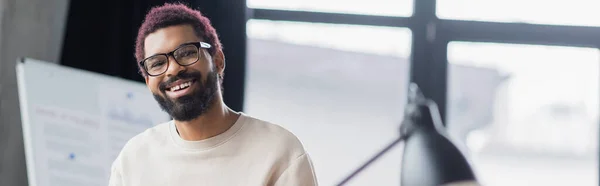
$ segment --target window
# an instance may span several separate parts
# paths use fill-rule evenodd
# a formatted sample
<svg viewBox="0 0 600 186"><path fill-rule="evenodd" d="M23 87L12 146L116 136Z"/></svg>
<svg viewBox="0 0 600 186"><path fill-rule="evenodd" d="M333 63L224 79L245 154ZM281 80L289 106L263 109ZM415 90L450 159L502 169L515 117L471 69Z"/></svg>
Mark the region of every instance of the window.
<svg viewBox="0 0 600 186"><path fill-rule="evenodd" d="M540 24L563 25L600 26L600 11L597 10L600 5L600 1L596 0L555 0L551 1L545 0L437 0L437 16L444 19L472 20L481 21L508 22L519 22Z"/></svg>
<svg viewBox="0 0 600 186"><path fill-rule="evenodd" d="M411 34L409 29L400 28L271 21L250 20L247 25L249 37L248 46L247 84L245 102L245 112L282 126L298 136L311 156L321 185L334 185L388 144L398 136L398 128L402 117L409 74L409 61ZM401 154L402 147L398 146L351 181L353 185L399 185Z"/></svg>
<svg viewBox="0 0 600 186"><path fill-rule="evenodd" d="M349 13L354 14L381 15L391 16L400 16L407 17L412 15L413 7L413 0L372 0L367 3L363 1L327 0L247 0L248 7L253 8L278 9L289 10L314 11L321 12Z"/></svg>
<svg viewBox="0 0 600 186"><path fill-rule="evenodd" d="M449 133L460 144L465 145L474 163L474 167L478 176L484 185L598 185L598 142L599 84L600 56L598 49L588 48L507 44L459 42L451 42L448 46L449 73L448 96L448 123Z"/></svg>

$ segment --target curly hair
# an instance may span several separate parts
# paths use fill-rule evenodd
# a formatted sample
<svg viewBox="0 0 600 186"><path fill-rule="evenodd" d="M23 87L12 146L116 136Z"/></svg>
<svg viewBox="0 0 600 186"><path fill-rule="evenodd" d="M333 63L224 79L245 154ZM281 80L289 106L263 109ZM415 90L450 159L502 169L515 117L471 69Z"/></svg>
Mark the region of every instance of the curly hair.
<svg viewBox="0 0 600 186"><path fill-rule="evenodd" d="M143 22L139 29L135 46L135 58L140 72L144 72L139 62L144 59L144 41L148 35L160 29L177 25L191 25L193 28L197 37L203 39L208 43L212 45L212 47L208 49L209 53L214 56L217 51L222 49L222 45L215 29L211 24L209 19L203 15L200 11L192 9L183 4L175 3L173 4L167 3L161 6L154 7L147 13ZM141 73L145 76L147 74Z"/></svg>

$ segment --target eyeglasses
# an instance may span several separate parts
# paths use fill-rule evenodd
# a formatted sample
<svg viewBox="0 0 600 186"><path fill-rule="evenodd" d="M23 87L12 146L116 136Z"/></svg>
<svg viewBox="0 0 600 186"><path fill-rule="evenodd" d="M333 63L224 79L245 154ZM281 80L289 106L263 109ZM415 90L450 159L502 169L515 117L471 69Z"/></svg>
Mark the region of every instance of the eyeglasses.
<svg viewBox="0 0 600 186"><path fill-rule="evenodd" d="M168 53L164 53L156 54L152 56L146 58L139 62L147 74L151 76L157 76L162 74L166 72L168 68L169 64L169 56L172 56L179 65L184 66L188 66L193 64L199 61L200 57L203 53L200 52L200 48L204 48L206 49L211 48L210 44L203 42L194 42L192 43L187 43L183 44L174 50Z"/></svg>

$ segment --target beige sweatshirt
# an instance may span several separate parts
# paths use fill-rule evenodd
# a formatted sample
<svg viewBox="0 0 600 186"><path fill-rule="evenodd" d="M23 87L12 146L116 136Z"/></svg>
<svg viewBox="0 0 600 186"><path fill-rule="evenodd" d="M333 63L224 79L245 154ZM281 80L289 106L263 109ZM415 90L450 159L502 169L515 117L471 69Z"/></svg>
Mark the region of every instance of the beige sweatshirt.
<svg viewBox="0 0 600 186"><path fill-rule="evenodd" d="M235 124L227 131L214 137L199 141L186 141L179 136L172 121L158 125L145 131L129 140L113 164L109 184L111 186L253 186L312 186L317 185L316 178L310 158L304 149L300 141L291 133L279 126L242 114Z"/></svg>

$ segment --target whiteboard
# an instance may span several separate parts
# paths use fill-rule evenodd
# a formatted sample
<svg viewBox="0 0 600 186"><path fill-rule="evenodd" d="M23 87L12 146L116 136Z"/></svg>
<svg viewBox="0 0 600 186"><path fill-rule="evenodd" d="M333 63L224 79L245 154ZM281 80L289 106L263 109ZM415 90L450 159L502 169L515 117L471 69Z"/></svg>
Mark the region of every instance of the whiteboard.
<svg viewBox="0 0 600 186"><path fill-rule="evenodd" d="M169 116L162 111L145 84L133 81L72 68L37 60L24 58L19 60L17 66L18 86L28 177L30 186L107 186L110 173L110 166L126 142L132 137L155 125L170 120Z"/></svg>

